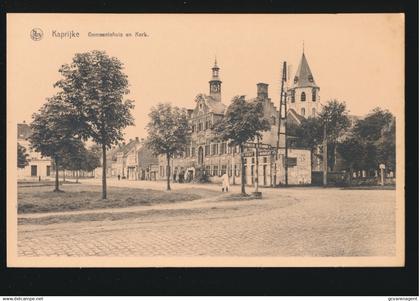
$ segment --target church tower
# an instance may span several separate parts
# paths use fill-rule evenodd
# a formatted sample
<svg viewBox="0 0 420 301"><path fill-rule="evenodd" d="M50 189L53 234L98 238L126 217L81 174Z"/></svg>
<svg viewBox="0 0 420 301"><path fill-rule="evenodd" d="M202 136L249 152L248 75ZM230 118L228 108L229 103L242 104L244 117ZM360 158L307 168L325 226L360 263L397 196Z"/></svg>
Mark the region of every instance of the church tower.
<svg viewBox="0 0 420 301"><path fill-rule="evenodd" d="M295 112L301 115L306 118L311 117L315 117L321 108L320 103L320 98L319 94L320 88L316 84L304 52L303 51L302 57L295 76L291 85L288 91L288 108L295 110Z"/></svg>
<svg viewBox="0 0 420 301"><path fill-rule="evenodd" d="M214 98L215 100L220 102L221 100L221 84L222 82L219 77L219 69L220 69L217 65L217 60L215 59L214 65L212 69L212 77L210 81L209 80L210 90L210 96Z"/></svg>

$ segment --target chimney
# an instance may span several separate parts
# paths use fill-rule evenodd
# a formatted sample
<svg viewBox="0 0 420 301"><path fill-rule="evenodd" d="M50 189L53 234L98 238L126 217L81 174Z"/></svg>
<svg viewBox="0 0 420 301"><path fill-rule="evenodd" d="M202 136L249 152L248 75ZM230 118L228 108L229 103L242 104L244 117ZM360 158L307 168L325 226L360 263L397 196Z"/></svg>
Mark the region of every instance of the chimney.
<svg viewBox="0 0 420 301"><path fill-rule="evenodd" d="M268 84L264 83L258 83L257 86L257 97L260 98L268 98Z"/></svg>

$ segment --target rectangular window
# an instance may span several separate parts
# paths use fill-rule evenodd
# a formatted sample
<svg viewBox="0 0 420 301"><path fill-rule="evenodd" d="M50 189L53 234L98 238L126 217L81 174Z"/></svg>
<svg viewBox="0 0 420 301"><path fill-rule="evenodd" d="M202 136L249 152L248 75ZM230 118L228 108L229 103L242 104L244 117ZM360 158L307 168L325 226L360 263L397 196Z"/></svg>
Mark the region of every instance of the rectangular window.
<svg viewBox="0 0 420 301"><path fill-rule="evenodd" d="M213 176L218 176L218 165L214 165L213 168Z"/></svg>
<svg viewBox="0 0 420 301"><path fill-rule="evenodd" d="M31 165L31 176L37 176L37 165Z"/></svg>
<svg viewBox="0 0 420 301"><path fill-rule="evenodd" d="M191 156L194 157L195 157L195 147L192 147L191 150Z"/></svg>
<svg viewBox="0 0 420 301"><path fill-rule="evenodd" d="M232 175L232 167L230 164L228 167L228 176L231 177Z"/></svg>
<svg viewBox="0 0 420 301"><path fill-rule="evenodd" d="M210 154L210 145L205 145L205 156L209 156Z"/></svg>
<svg viewBox="0 0 420 301"><path fill-rule="evenodd" d="M222 165L221 168L221 175L225 174L226 172L227 166L226 165Z"/></svg>
<svg viewBox="0 0 420 301"><path fill-rule="evenodd" d="M203 129L203 125L204 124L200 123L198 125L198 131L202 131Z"/></svg>
<svg viewBox="0 0 420 301"><path fill-rule="evenodd" d="M221 143L221 149L220 153L222 154L226 154L226 146L227 148L226 143Z"/></svg>
<svg viewBox="0 0 420 301"><path fill-rule="evenodd" d="M207 175L210 175L211 170L211 166L210 165L206 165L208 166L205 166L205 171Z"/></svg>
<svg viewBox="0 0 420 301"><path fill-rule="evenodd" d="M216 151L217 144L212 144L211 147L211 155L216 155L217 152Z"/></svg>
<svg viewBox="0 0 420 301"><path fill-rule="evenodd" d="M51 166L46 166L46 176L50 176L51 174Z"/></svg>
<svg viewBox="0 0 420 301"><path fill-rule="evenodd" d="M287 159L288 167L292 167L297 165L297 158L292 158L288 157Z"/></svg>
<svg viewBox="0 0 420 301"><path fill-rule="evenodd" d="M187 147L185 152L185 156L188 157L190 156L190 151L192 150L188 147Z"/></svg>
<svg viewBox="0 0 420 301"><path fill-rule="evenodd" d="M191 129L194 134L195 131L195 125L192 125Z"/></svg>

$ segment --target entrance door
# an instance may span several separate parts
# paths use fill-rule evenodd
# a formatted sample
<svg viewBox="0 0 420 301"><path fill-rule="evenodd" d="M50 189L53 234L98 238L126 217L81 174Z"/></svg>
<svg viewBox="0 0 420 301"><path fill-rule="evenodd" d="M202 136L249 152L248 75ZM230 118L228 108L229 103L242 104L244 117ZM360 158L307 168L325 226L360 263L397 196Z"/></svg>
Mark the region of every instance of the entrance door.
<svg viewBox="0 0 420 301"><path fill-rule="evenodd" d="M46 169L46 176L48 176L49 177L51 173L51 166L47 166Z"/></svg>
<svg viewBox="0 0 420 301"><path fill-rule="evenodd" d="M199 147L198 152L198 164L201 165L203 164L203 147Z"/></svg>

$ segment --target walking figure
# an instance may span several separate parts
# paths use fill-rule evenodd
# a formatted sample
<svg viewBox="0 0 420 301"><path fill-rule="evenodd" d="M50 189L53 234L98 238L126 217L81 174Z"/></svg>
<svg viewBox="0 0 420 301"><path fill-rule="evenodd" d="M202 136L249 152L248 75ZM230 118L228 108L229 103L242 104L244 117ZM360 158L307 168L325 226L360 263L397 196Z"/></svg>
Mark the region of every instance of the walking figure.
<svg viewBox="0 0 420 301"><path fill-rule="evenodd" d="M228 192L229 190L229 178L227 174L225 172L222 176L222 192Z"/></svg>

